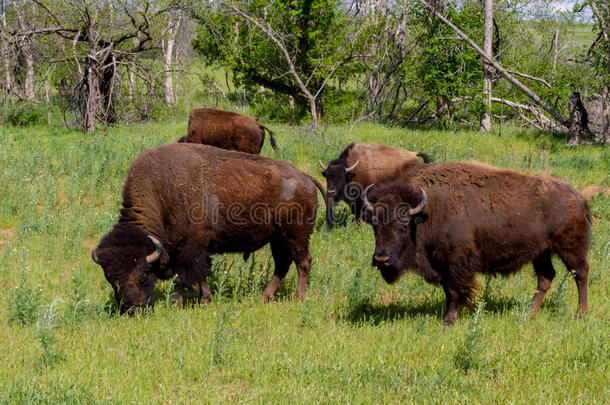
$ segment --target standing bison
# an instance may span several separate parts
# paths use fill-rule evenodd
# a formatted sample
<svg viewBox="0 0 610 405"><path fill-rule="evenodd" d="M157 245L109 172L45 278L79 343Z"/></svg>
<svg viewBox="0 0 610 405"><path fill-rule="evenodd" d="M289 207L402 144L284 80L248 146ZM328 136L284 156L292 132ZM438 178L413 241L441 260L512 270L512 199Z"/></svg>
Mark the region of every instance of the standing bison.
<svg viewBox="0 0 610 405"><path fill-rule="evenodd" d="M223 252L244 252L244 257L270 243L275 263L275 273L263 293L263 298L268 299L273 295L293 261L298 269L297 298L304 298L312 259L309 250L309 239L315 224L318 201L316 188L325 196L323 187L318 181L288 163L245 153L229 151L205 145L172 144L142 152L132 163L123 190L123 205L118 222L92 251L92 259L103 268L106 279L110 282L123 312L150 305L156 279L168 279L175 276L175 297L181 306L183 290L197 284L200 288L200 302L210 300L211 293L205 278L210 275L211 255Z"/></svg>
<svg viewBox="0 0 610 405"><path fill-rule="evenodd" d="M345 148L338 158L334 159L326 166L320 161L319 162L323 170L322 174L327 180L327 191L331 202L330 207L334 209L334 202L343 200L349 205L353 214L359 219L361 213L362 203L361 193L363 188L374 183L380 183L394 176L410 167L422 164L418 157L422 157L425 164L429 162L428 156L424 153L416 153L393 147L383 145L364 143L352 143ZM331 218L328 226L332 228L334 215L332 211L327 217Z"/></svg>
<svg viewBox="0 0 610 405"><path fill-rule="evenodd" d="M188 130L186 136L178 140L179 144L182 142L204 144L214 146L225 149L234 150L255 154L259 154L262 148L265 137L265 131L269 132L271 146L275 149L277 149L273 133L265 126L257 122L252 118L244 115L232 112L209 108L191 110L189 115Z"/></svg>
<svg viewBox="0 0 610 405"><path fill-rule="evenodd" d="M443 287L446 297L446 312L443 319L449 325L457 319L460 308L470 302L476 288L475 273L509 274L531 261L538 278L537 290L530 308L532 313L536 313L555 275L550 255L557 254L569 270L573 271L578 291L580 312L588 312L587 285L589 265L586 258L590 237L590 220L587 204L573 187L547 176L526 176L514 171L498 169L475 163L443 163L416 167L402 173L398 178L378 186L369 187L364 193L364 219L373 225L376 243L373 262L387 282L394 283L406 269L415 269L429 282Z"/></svg>

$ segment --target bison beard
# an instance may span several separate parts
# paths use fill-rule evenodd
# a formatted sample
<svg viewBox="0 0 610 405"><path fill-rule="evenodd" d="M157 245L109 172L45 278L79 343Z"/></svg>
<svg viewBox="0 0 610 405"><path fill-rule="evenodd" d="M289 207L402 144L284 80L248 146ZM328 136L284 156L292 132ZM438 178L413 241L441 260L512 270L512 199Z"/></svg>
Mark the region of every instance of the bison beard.
<svg viewBox="0 0 610 405"><path fill-rule="evenodd" d="M526 176L514 171L498 169L474 163L441 163L419 166L401 173L399 177L364 192L363 202L366 212L365 219L374 226L376 246L373 262L387 282L395 282L406 268L417 270L428 282L442 286L446 296L445 323L452 324L458 316L460 308L470 303L477 286L475 275L479 273L506 275L516 271L531 261L538 278L538 287L530 308L532 313L537 313L555 275L551 259L551 254L557 254L569 270L573 272L578 291L580 312L588 312L587 283L589 266L586 258L590 236L590 223L588 207L584 200L571 186L547 176ZM425 210L414 216L410 207L424 204Z"/></svg>
<svg viewBox="0 0 610 405"><path fill-rule="evenodd" d="M92 252L92 259L103 267L106 278L112 286L122 311L149 305L156 280L175 277L175 296L180 306L184 289L198 285L201 303L210 301L211 292L206 280L211 270L211 255L224 252L244 252L244 257L269 243L275 263L274 275L263 293L263 299L270 299L294 261L298 272L297 298L304 298L312 258L309 252L309 239L314 227L318 202L316 187L327 201L324 190L319 182L288 163L246 153L228 151L209 146L179 143L145 151L136 158L130 168L123 190L123 205L119 221Z"/></svg>

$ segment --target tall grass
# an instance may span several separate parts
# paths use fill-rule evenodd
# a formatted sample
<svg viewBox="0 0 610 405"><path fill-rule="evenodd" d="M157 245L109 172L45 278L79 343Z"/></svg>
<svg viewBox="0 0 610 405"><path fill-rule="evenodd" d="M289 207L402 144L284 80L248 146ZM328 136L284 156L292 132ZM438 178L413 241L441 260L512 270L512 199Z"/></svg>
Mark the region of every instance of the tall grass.
<svg viewBox="0 0 610 405"><path fill-rule="evenodd" d="M610 196L592 198L593 240L590 250L590 314L584 319L575 319L576 289L570 276L561 284L565 269L556 261L558 276L540 313L534 319L523 315L537 284L530 265L513 277L493 279L484 291L485 316L467 314L450 329L441 324L444 294L415 274L407 274L395 285L386 285L369 261L375 245L371 228L364 224L353 226L344 204L338 208L346 223L330 232L320 225L311 237L313 262L306 302L293 301L297 277L293 266L272 303L262 304L258 298L274 269L269 248L258 251L245 263L239 255L219 255L213 260L212 303L199 309L194 294L183 310L171 304L171 282L158 283L155 310L134 318L117 316L111 290L100 269L90 258L90 250L117 220L122 185L130 163L140 151L177 140L186 131L186 121L117 127L88 136L55 127L0 128L0 284L0 323L0 402L99 402L136 403L199 402L334 403L429 402L606 403L610 395L607 382L610 371L609 335L610 287ZM353 141L384 143L429 153L434 160L475 160L534 173L545 172L579 187L610 184L610 147L566 148L563 140L513 128L502 128L501 135L392 128L372 124L310 128L268 124L277 133L279 152L264 146L264 155L285 160L321 179L317 159L330 160ZM477 352L476 362L463 373L469 354ZM456 364L456 353L464 354Z"/></svg>

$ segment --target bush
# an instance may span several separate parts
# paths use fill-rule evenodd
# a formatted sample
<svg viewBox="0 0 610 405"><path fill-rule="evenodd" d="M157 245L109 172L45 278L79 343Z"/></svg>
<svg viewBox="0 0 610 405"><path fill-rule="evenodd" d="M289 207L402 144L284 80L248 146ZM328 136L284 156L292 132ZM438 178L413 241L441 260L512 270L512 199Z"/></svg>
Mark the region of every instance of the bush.
<svg viewBox="0 0 610 405"><path fill-rule="evenodd" d="M10 291L7 301L8 317L8 323L19 323L23 325L29 325L36 319L40 309L40 289L33 289L25 284L24 279L21 284Z"/></svg>
<svg viewBox="0 0 610 405"><path fill-rule="evenodd" d="M22 126L22 127L40 124L43 122L43 114L42 107L27 101L22 101L9 105L6 109L2 118L3 123L15 126Z"/></svg>

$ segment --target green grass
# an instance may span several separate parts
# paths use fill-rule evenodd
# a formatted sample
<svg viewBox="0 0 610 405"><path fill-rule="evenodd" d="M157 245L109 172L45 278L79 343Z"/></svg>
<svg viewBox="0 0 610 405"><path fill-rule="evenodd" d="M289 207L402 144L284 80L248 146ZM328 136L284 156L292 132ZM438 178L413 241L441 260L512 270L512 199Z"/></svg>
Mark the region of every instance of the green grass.
<svg viewBox="0 0 610 405"><path fill-rule="evenodd" d="M112 312L112 293L100 267L90 259L89 251L116 221L124 176L131 161L141 150L174 141L187 130L184 122L113 128L90 136L55 128L0 128L0 282L4 287L0 295L0 403L226 403L400 403L608 403L610 367L610 196L598 196L592 201L593 241L590 250L590 314L584 319L575 319L576 287L569 277L562 290L558 288L566 270L557 262L558 275L539 315L530 319L525 313L536 286L531 265L512 277L492 279L485 289L483 310L475 316L465 311L455 327L442 327L443 290L425 283L421 277L408 273L395 286L387 286L369 262L375 245L370 227L348 223L329 232L320 225L312 237L313 264L306 302L293 301L297 273L293 267L279 290L279 300L266 304L259 303L259 296L272 271L269 248L261 249L245 264L239 255L217 256L214 261L213 300L209 307L177 309L171 302L171 282L158 283L155 311L135 318L119 317ZM263 154L290 162L321 179L317 158L327 162L352 141L379 142L427 152L436 160L476 160L530 172L546 172L579 187L610 184L610 147L567 148L562 139L506 127L498 134L399 129L373 125L321 127L318 131L272 124L281 151L275 152L265 145ZM18 315L28 322L10 321L15 314L15 297L23 301ZM344 205L338 215L348 218Z"/></svg>

